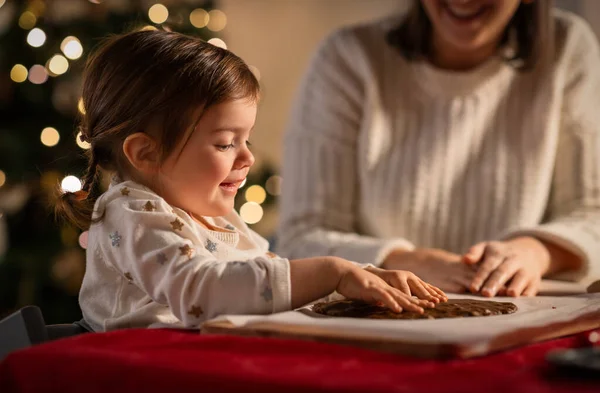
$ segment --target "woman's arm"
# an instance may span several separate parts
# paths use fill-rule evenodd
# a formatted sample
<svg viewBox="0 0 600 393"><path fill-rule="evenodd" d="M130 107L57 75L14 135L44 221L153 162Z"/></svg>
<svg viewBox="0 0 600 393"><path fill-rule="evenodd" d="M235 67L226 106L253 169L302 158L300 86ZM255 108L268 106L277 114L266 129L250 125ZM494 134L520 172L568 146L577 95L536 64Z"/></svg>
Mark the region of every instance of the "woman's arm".
<svg viewBox="0 0 600 393"><path fill-rule="evenodd" d="M549 219L546 223L530 230L523 230L510 233L508 237L530 236L536 238L545 246L550 258L547 275L576 281L589 279L600 276L600 49L593 32L585 23L577 21L573 25L566 46L564 60L565 83L559 136L551 196L548 212Z"/></svg>
<svg viewBox="0 0 600 393"><path fill-rule="evenodd" d="M365 81L369 71L366 58L352 30L342 30L325 40L314 57L307 73L303 79L284 142L283 187L278 252L289 258L302 258L320 255L332 255L363 263L379 265L391 250L397 248L412 249L412 243L402 239L389 240L358 235L358 166L357 148L364 107L367 103L369 84Z"/></svg>

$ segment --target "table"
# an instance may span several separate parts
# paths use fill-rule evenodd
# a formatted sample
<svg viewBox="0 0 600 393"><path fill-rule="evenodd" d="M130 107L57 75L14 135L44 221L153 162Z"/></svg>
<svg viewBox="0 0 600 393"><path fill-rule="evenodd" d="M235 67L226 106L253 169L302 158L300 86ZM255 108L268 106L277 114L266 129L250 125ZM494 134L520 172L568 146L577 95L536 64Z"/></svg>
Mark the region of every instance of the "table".
<svg viewBox="0 0 600 393"><path fill-rule="evenodd" d="M545 361L546 353L553 349L576 347L583 342L580 336L572 336L539 343L479 358L464 360L422 360L357 348L323 343L284 339L214 335L200 335L196 332L161 329L150 330L132 329L103 333L86 334L33 347L9 355L0 365L0 391L7 393L19 392L104 393L120 391L135 392L279 392L289 393L305 391L316 392L493 392L557 393L562 392L600 392L600 378L563 374Z"/></svg>

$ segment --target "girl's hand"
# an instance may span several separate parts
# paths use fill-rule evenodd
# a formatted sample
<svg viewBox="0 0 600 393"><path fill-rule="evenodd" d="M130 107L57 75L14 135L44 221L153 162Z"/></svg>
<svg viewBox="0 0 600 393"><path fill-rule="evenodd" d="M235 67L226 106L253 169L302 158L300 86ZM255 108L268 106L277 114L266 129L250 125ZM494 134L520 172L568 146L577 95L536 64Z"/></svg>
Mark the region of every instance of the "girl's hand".
<svg viewBox="0 0 600 393"><path fill-rule="evenodd" d="M468 252L463 256L463 261L467 264L477 267L477 271L470 285L470 290L475 293L480 293L485 296L490 297L495 296L504 286L507 295L517 297L521 295L528 296L535 296L538 292L542 277L548 270L551 258L548 249L537 239L530 237L521 237L506 241L492 241L479 243L470 248Z"/></svg>
<svg viewBox="0 0 600 393"><path fill-rule="evenodd" d="M462 263L461 256L441 249L420 248L413 251L400 250L396 250L389 254L382 266L385 270L408 270L432 285L441 289L446 292L457 293L462 293L466 292L477 271L472 266Z"/></svg>
<svg viewBox="0 0 600 393"><path fill-rule="evenodd" d="M349 263L345 267L340 280L336 289L338 293L348 298L362 300L371 303L379 303L395 312L400 312L404 310L420 313L424 312L423 306L431 308L435 306L434 302L414 298L398 289L391 286L382 278L354 264Z"/></svg>
<svg viewBox="0 0 600 393"><path fill-rule="evenodd" d="M421 280L421 279L411 272L400 270L387 270L374 267L369 267L365 269L371 273L376 275L382 279L391 286L410 296L416 296L420 299L428 300L434 303L446 302L448 299L444 292L438 288Z"/></svg>

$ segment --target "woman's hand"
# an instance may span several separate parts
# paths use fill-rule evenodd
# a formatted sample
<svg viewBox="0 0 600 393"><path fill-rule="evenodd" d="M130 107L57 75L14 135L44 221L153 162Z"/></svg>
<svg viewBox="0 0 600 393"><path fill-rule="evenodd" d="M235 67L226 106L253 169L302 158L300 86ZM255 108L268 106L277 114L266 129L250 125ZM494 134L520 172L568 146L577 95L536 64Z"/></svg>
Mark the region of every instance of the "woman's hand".
<svg viewBox="0 0 600 393"><path fill-rule="evenodd" d="M444 302L449 300L443 291L436 287L423 281L412 272L400 270L386 270L374 267L367 267L365 270L380 277L391 286L410 296L415 296L421 299L427 300L436 303Z"/></svg>
<svg viewBox="0 0 600 393"><path fill-rule="evenodd" d="M542 277L550 269L551 255L547 247L540 241L531 237L519 237L506 241L492 241L479 243L475 245L463 256L463 260L466 264L477 267L477 271L469 287L470 291L489 297L495 296L506 285L506 295L516 297L521 295L528 296L535 296L538 292Z"/></svg>
<svg viewBox="0 0 600 393"><path fill-rule="evenodd" d="M427 300L417 299L388 284L383 278L349 262L346 266L336 289L337 292L348 298L362 300L371 303L376 303L381 304L396 312L400 312L403 310L412 311L420 313L424 312L423 307L433 307L436 305L431 301Z"/></svg>
<svg viewBox="0 0 600 393"><path fill-rule="evenodd" d="M467 291L475 275L475 270L473 267L463 263L460 255L449 252L439 249L431 249L423 248L412 251L396 250L390 253L382 265L383 268L389 270L408 270L432 285L446 292L455 293L463 293Z"/></svg>

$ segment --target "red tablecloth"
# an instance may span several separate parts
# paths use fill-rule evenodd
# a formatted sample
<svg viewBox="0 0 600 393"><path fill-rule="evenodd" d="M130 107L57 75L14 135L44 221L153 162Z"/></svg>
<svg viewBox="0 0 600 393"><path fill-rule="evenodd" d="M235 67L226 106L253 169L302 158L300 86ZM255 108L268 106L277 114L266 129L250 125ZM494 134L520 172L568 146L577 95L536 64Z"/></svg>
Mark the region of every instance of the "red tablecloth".
<svg viewBox="0 0 600 393"><path fill-rule="evenodd" d="M443 361L421 360L349 347L305 341L227 336L206 336L188 332L168 330L125 330L102 334L87 334L26 349L9 355L0 365L0 391L4 393L20 392L109 393L118 391L137 392L234 392L288 393L304 391L317 392L512 392L542 393L549 392L600 392L600 379L588 379L563 375L544 361L545 354L551 349L572 347L578 345L578 337L570 337L541 343L476 359Z"/></svg>

